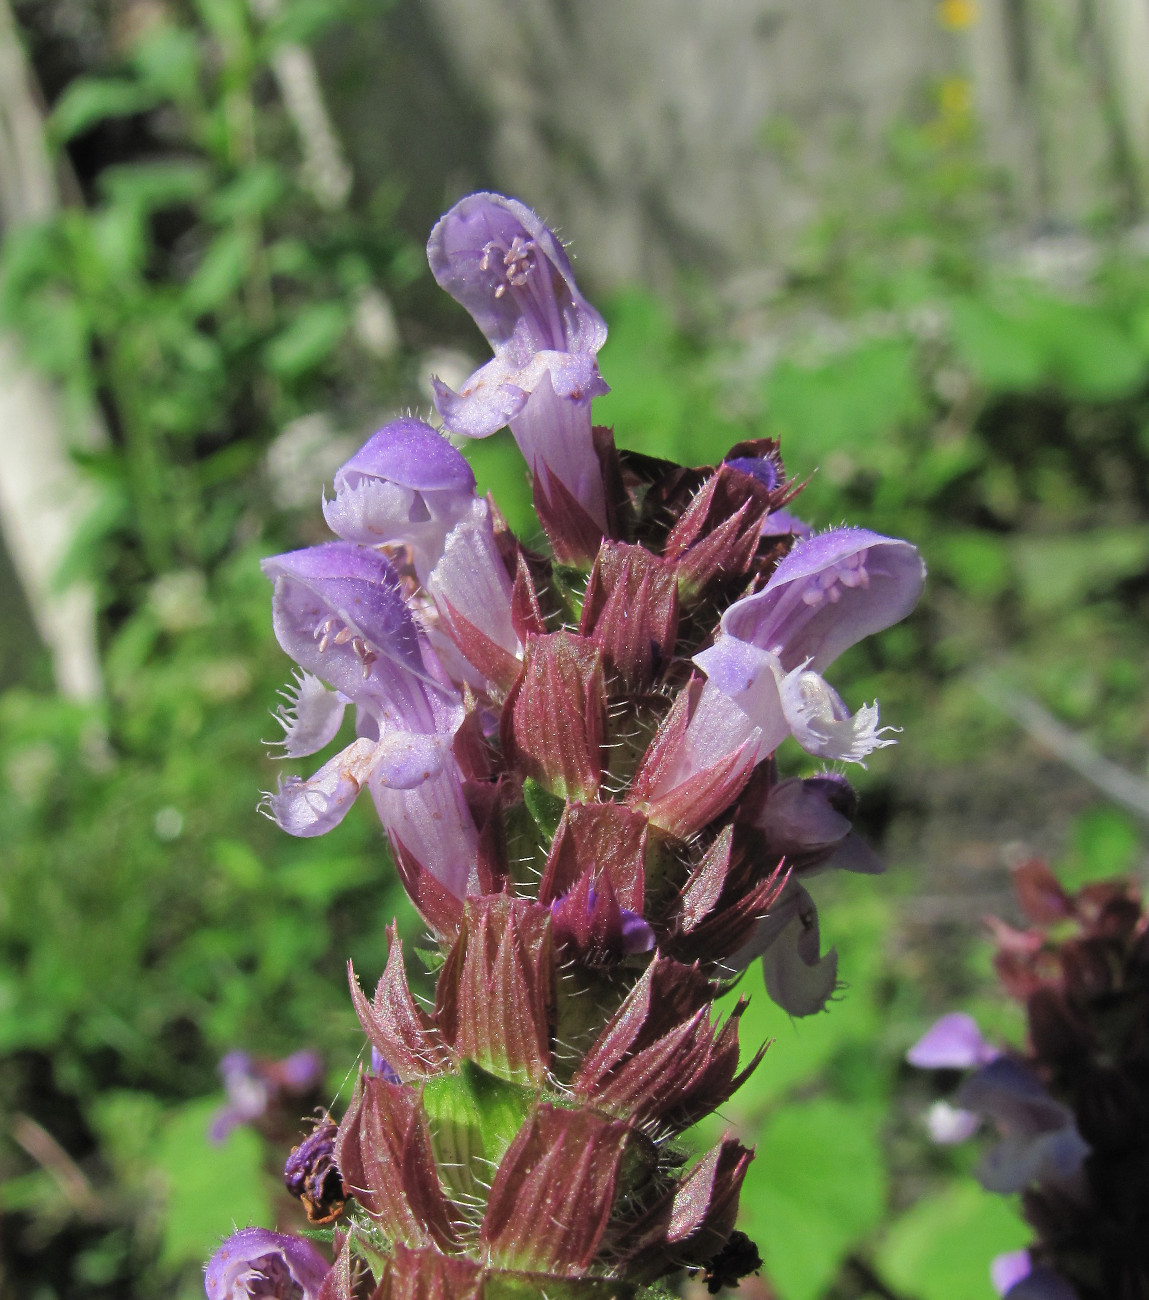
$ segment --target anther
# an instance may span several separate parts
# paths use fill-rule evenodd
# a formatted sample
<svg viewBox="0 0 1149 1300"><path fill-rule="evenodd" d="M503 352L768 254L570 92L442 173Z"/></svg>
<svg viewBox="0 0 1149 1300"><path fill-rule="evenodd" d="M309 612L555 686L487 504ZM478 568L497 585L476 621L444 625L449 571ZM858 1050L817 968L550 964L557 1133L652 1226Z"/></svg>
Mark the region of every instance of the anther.
<svg viewBox="0 0 1149 1300"><path fill-rule="evenodd" d="M318 650L321 654L327 649L332 637L332 628L338 624L338 620L334 615L330 615L316 626L313 637L319 641Z"/></svg>
<svg viewBox="0 0 1149 1300"><path fill-rule="evenodd" d="M517 287L525 283L534 265L534 241L525 240L520 236L515 236L511 246L504 257L508 283Z"/></svg>
<svg viewBox="0 0 1149 1300"><path fill-rule="evenodd" d="M364 680L370 675L370 665L376 661L377 657L376 653L371 650L363 638L356 636L351 639L350 645L353 651L362 662Z"/></svg>

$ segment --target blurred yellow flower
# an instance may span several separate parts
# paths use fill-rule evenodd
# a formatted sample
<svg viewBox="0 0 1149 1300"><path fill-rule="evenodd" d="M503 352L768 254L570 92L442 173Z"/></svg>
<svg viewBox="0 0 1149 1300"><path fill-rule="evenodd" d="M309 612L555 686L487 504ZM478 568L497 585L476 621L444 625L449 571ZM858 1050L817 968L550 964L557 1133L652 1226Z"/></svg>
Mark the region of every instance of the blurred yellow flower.
<svg viewBox="0 0 1149 1300"><path fill-rule="evenodd" d="M952 30L960 30L970 27L977 19L977 7L976 0L940 0L938 7L938 20L943 26Z"/></svg>

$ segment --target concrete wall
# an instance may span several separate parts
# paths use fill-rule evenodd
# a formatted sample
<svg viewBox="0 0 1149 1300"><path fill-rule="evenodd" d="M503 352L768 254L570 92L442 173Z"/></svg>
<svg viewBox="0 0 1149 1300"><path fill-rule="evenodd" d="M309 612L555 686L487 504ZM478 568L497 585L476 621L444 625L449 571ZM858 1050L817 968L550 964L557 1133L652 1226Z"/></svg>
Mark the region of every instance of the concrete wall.
<svg viewBox="0 0 1149 1300"><path fill-rule="evenodd" d="M561 225L598 282L665 281L673 268L696 266L711 276L781 259L813 216L835 171L880 158L884 133L897 121L930 119L944 92L952 106L967 93L989 157L1008 175L1020 223L1032 229L1079 225L1101 212L1132 216L1143 210L1149 163L1149 0L711 0L403 0L427 8L455 76L489 126L489 167L497 183L524 196Z"/></svg>

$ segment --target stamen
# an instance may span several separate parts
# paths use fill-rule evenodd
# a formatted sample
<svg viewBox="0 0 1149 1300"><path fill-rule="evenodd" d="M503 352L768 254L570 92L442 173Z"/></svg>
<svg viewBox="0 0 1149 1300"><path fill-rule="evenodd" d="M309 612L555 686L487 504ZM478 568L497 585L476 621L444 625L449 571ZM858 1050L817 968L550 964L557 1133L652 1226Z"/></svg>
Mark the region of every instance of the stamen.
<svg viewBox="0 0 1149 1300"><path fill-rule="evenodd" d="M534 266L534 242L517 235L504 257L508 283L516 287L524 284Z"/></svg>
<svg viewBox="0 0 1149 1300"><path fill-rule="evenodd" d="M489 272L494 268L496 255L501 255L505 278L494 288L494 297L501 300L506 294L509 287L521 287L526 283L535 265L535 245L533 241L516 234L509 249L505 249L495 240L484 246L479 265L482 271Z"/></svg>
<svg viewBox="0 0 1149 1300"><path fill-rule="evenodd" d="M817 607L827 600L833 604L841 599L843 588L868 588L871 579L865 564L868 551L863 550L844 559L809 579L801 596L803 603L811 607Z"/></svg>
<svg viewBox="0 0 1149 1300"><path fill-rule="evenodd" d="M317 625L313 633L313 638L319 641L318 649L321 654L326 651L331 640L332 628L338 626L339 621L334 615L330 615Z"/></svg>
<svg viewBox="0 0 1149 1300"><path fill-rule="evenodd" d="M370 674L370 667L377 659L377 654L371 650L366 641L362 637L355 636L351 638L351 648L363 664L363 678L367 679Z"/></svg>
<svg viewBox="0 0 1149 1300"><path fill-rule="evenodd" d="M345 627L333 637L333 644L338 645L343 645L352 639L354 635L353 630L349 627Z"/></svg>

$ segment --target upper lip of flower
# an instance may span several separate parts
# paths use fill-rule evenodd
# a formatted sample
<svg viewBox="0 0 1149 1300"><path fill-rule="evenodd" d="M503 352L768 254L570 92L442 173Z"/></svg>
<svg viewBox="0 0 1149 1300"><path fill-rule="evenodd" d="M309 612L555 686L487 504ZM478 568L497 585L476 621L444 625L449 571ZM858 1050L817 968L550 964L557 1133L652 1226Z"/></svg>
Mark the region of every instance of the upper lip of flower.
<svg viewBox="0 0 1149 1300"><path fill-rule="evenodd" d="M544 223L525 205L497 194L480 192L462 198L434 227L428 243L428 257L435 280L471 313L497 356L510 349L524 356L542 351L597 352L605 342L607 331L603 317L579 294L565 250Z"/></svg>
<svg viewBox="0 0 1149 1300"><path fill-rule="evenodd" d="M914 607L924 586L925 570L916 548L907 542L882 536L860 528L840 528L800 541L776 569L761 592L734 603L721 617L721 631L776 653L787 672L806 660L813 671L821 672L852 644L903 619Z"/></svg>

